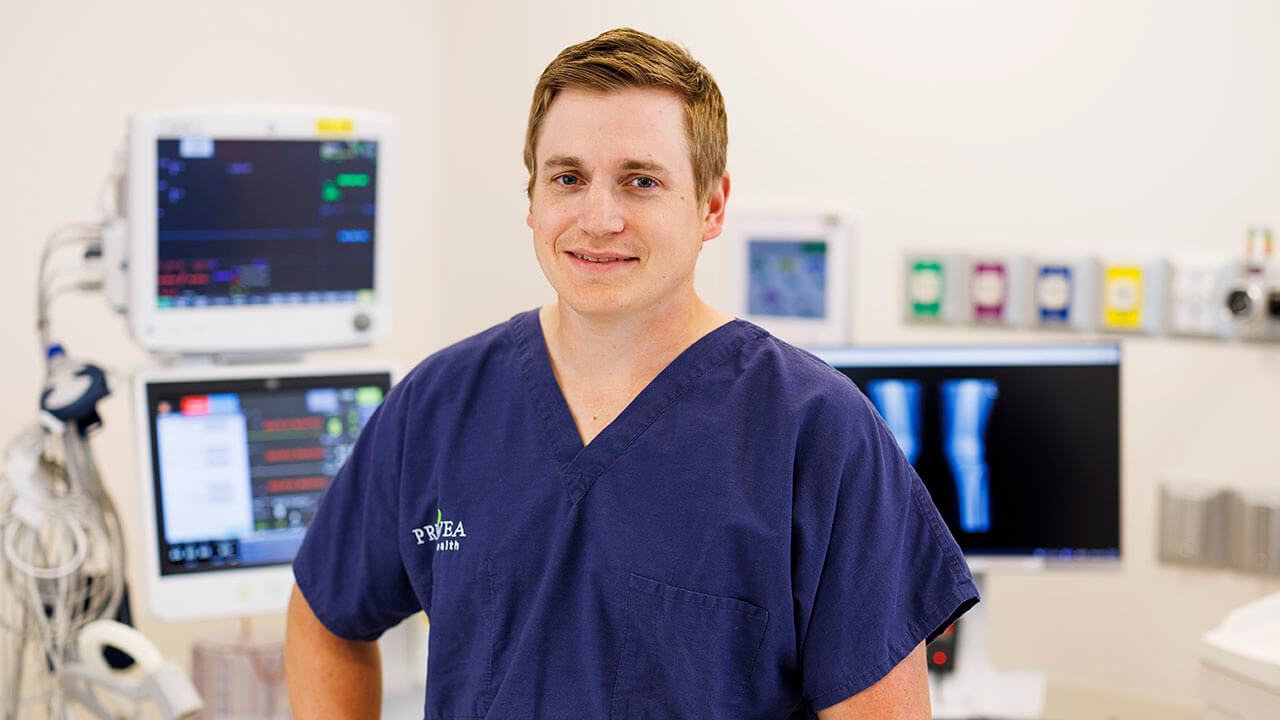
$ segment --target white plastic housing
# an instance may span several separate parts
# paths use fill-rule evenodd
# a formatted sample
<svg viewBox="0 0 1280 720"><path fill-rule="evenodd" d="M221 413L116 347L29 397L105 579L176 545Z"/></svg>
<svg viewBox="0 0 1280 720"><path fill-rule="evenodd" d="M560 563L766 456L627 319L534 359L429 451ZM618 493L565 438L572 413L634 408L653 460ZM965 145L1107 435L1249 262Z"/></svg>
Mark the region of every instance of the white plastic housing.
<svg viewBox="0 0 1280 720"><path fill-rule="evenodd" d="M852 212L789 212L767 213L758 212L739 215L727 226L724 235L730 254L729 273L730 313L760 325L779 337L794 344L824 346L845 344L851 340L851 316L854 228ZM805 317L793 315L751 314L750 309L752 243L758 241L825 245L825 283L822 300L825 311L821 317Z"/></svg>
<svg viewBox="0 0 1280 720"><path fill-rule="evenodd" d="M338 108L238 106L135 114L130 121L127 147L128 303L131 330L140 344L151 351L203 354L299 351L310 349L368 345L389 335L392 322L392 265L395 138L393 121L387 116L367 111ZM158 222L157 217L157 143L160 139L207 138L214 140L356 140L377 142L373 297L350 302L184 307L157 307Z"/></svg>

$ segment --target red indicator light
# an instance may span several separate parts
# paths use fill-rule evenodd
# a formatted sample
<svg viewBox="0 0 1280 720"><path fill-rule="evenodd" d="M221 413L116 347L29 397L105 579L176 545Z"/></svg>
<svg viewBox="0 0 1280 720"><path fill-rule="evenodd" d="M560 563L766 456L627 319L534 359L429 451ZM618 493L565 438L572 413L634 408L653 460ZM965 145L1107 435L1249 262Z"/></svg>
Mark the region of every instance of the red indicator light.
<svg viewBox="0 0 1280 720"><path fill-rule="evenodd" d="M200 416L209 414L209 400L208 396L186 396L181 399L181 414L191 416Z"/></svg>
<svg viewBox="0 0 1280 720"><path fill-rule="evenodd" d="M933 654L932 659L935 665L941 665L945 664L948 658L946 653L942 651L937 651Z"/></svg>

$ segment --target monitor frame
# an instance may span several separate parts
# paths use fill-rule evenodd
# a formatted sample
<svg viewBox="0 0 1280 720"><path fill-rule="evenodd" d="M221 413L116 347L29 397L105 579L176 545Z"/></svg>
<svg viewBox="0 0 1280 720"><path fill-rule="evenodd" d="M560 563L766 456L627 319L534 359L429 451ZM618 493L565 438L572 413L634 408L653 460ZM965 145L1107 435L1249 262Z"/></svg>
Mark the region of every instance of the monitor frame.
<svg viewBox="0 0 1280 720"><path fill-rule="evenodd" d="M138 342L149 351L199 354L303 351L310 349L365 346L386 338L391 331L393 281L395 125L388 115L351 108L236 106L139 113L130 117L127 146L126 206L127 210L127 302L130 328ZM373 300L289 305L233 305L157 308L158 223L156 190L157 141L195 136L223 140L361 140L377 142Z"/></svg>
<svg viewBox="0 0 1280 720"><path fill-rule="evenodd" d="M972 572L1036 572L1047 568L1115 570L1122 567L1124 556L1123 475L1123 353L1121 343L1110 341L1083 343L996 345L876 345L836 348L809 348L810 352L837 370L841 367L923 367L970 366L1013 367L1035 365L1114 365L1119 375L1117 393L1118 428L1117 445L1117 546L1115 555L1098 554L1030 553L984 552L980 549L961 547ZM930 355L936 357L946 354L946 363L926 358Z"/></svg>
<svg viewBox="0 0 1280 720"><path fill-rule="evenodd" d="M148 604L154 616L166 622L182 622L285 612L294 580L291 563L266 566L225 568L204 572L163 574L160 562L160 542L148 390L151 384L239 381L266 382L270 379L324 377L387 373L389 390L399 379L396 365L386 361L273 365L157 367L143 370L134 375L133 385L137 467L143 523L142 542L143 566Z"/></svg>
<svg viewBox="0 0 1280 720"><path fill-rule="evenodd" d="M853 265L856 215L850 209L826 211L747 211L726 222L724 237L730 256L727 265L729 312L740 318L762 326L773 334L793 344L811 346L841 346L852 340ZM823 242L826 246L826 282L824 296L825 318L750 314L750 259L751 243L758 240L789 242Z"/></svg>

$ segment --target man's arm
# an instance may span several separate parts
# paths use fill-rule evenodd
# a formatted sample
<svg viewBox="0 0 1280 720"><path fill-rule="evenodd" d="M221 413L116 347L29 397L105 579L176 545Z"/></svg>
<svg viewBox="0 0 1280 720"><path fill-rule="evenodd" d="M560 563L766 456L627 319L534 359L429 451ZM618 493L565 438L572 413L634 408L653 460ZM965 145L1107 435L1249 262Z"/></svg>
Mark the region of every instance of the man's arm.
<svg viewBox="0 0 1280 720"><path fill-rule="evenodd" d="M379 650L376 642L359 642L346 640L334 635L317 619L295 584L288 608L285 650L285 671L292 716L301 720L312 718L379 718L382 688Z"/></svg>
<svg viewBox="0 0 1280 720"><path fill-rule="evenodd" d="M833 706L818 712L819 720L927 720L932 717L925 654L925 646L922 642L911 653L883 678L869 688Z"/></svg>

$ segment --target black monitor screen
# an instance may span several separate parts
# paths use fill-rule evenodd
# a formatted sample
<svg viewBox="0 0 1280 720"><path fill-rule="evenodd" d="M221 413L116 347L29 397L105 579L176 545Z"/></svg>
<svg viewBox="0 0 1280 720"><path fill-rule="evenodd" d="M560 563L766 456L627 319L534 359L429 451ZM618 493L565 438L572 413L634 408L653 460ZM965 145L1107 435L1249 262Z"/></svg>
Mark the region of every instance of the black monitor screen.
<svg viewBox="0 0 1280 720"><path fill-rule="evenodd" d="M248 379L189 382L148 382L147 391L153 476L161 575L290 563L324 491L351 451L359 434L391 386L389 373L321 377Z"/></svg>
<svg viewBox="0 0 1280 720"><path fill-rule="evenodd" d="M870 348L827 352L825 358L869 396L929 491L937 507L965 553L983 555L1041 556L1056 560L1106 559L1120 556L1120 454L1119 347L1112 346L948 348Z"/></svg>
<svg viewBox="0 0 1280 720"><path fill-rule="evenodd" d="M157 140L157 204L158 224L157 303L159 308L222 305L323 303L371 301L374 285L377 142L365 141L226 140L194 137Z"/></svg>

